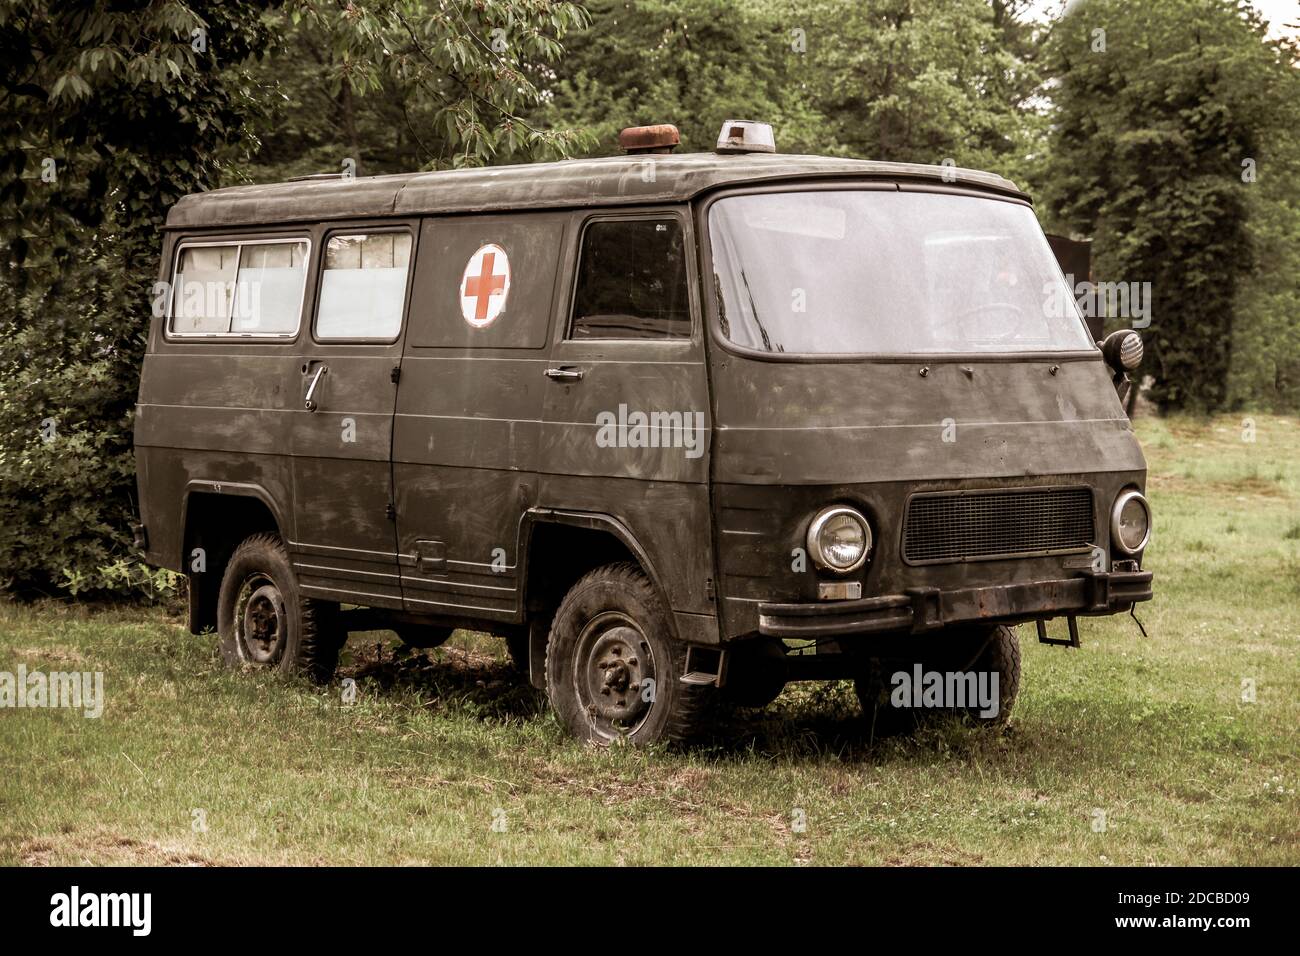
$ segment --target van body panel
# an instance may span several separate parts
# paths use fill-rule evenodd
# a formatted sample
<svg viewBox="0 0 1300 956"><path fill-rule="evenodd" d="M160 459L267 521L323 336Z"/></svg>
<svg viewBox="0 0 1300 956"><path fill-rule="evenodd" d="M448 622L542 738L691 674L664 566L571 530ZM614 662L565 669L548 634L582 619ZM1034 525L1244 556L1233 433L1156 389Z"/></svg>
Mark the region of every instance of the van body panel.
<svg viewBox="0 0 1300 956"><path fill-rule="evenodd" d="M729 483L829 484L871 481L995 478L1022 475L1083 473L1101 466L1108 470L1143 470L1146 463L1100 357L1082 361L859 363L762 362L726 354L715 359L713 381L718 423L714 454L714 480Z"/></svg>
<svg viewBox="0 0 1300 956"><path fill-rule="evenodd" d="M253 485L265 490L286 522L281 529L288 538L294 534L292 457L286 452L298 395L284 384L293 380L299 363L291 345L251 345L241 348L162 342L146 357L136 409L135 438L141 522L150 529L148 559L159 566L181 571L188 560L183 558L186 488L197 482Z"/></svg>
<svg viewBox="0 0 1300 956"><path fill-rule="evenodd" d="M543 375L563 238L568 222L567 214L539 213L510 216L443 217L425 220L421 228L419 262L403 356L394 435L393 465L402 586L406 610L516 621L522 617L521 520L536 496L540 425L547 381ZM484 327L475 327L463 316L460 293L466 268L477 250L491 243L506 252L510 281L504 310Z"/></svg>
<svg viewBox="0 0 1300 956"><path fill-rule="evenodd" d="M541 508L580 511L606 515L623 525L651 561L671 610L705 615L713 612L713 603L708 593L713 575L712 547L700 540L700 530L710 528L710 505L707 486L683 482L668 482L615 478L597 475L577 477L543 474L539 476L538 501Z"/></svg>
<svg viewBox="0 0 1300 956"><path fill-rule="evenodd" d="M396 385L391 381L392 370L400 358L400 345L380 346L308 343L291 380L293 391L305 396L318 370L325 368L313 394L316 410L295 410L290 436L295 495L295 527L291 548L304 591L312 596L389 607L401 607L401 589L397 571L396 532L388 511L392 501L391 450Z"/></svg>
<svg viewBox="0 0 1300 956"><path fill-rule="evenodd" d="M581 342L566 342L552 350L552 365L578 367L585 377L577 384L554 383L548 391L541 433L541 457L546 471L551 474L707 484L708 476L708 446L711 429L705 363L697 358L699 348L689 343L619 343L617 347ZM608 443L634 413L672 415L670 430L680 421L692 429L691 446L634 447ZM636 431L636 418L622 433L627 436Z"/></svg>
<svg viewBox="0 0 1300 956"><path fill-rule="evenodd" d="M410 236L414 248L419 225L417 220L364 220L336 223L321 231L311 279L316 292L298 339L300 363L288 387L298 399L290 437L295 493L295 532L289 546L303 592L312 597L400 610L402 601L393 510L392 464L393 422L398 387L393 370L400 364L406 315L391 341L326 337L321 326L326 250L334 238L347 244L360 236ZM412 248L407 265L404 307L409 313L413 277L420 264L417 250Z"/></svg>
<svg viewBox="0 0 1300 956"><path fill-rule="evenodd" d="M684 230L687 251L693 249L692 225L685 206L576 214L566 244L559 310L548 366L578 371L582 377L575 381L541 379L546 385L539 449L538 505L544 508L605 513L624 525L652 560L670 610L698 614L711 614L712 551L709 542L709 492L711 409L695 257L688 252L686 263L692 330L688 339L578 339L570 337L568 323L583 226L594 220L678 218ZM662 440L673 428L637 433L633 413L667 415L684 429L680 442ZM650 438L656 445L641 444L640 436Z"/></svg>

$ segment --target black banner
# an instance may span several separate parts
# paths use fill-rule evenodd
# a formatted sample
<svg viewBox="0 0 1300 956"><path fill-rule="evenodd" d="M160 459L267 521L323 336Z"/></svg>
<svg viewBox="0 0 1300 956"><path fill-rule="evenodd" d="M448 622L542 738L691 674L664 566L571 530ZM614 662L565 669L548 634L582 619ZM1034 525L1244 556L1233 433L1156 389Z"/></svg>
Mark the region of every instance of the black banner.
<svg viewBox="0 0 1300 956"><path fill-rule="evenodd" d="M865 944L885 939L916 946L960 941L982 949L1029 930L1069 942L1099 938L1186 941L1197 937L1224 946L1276 936L1294 924L1294 912L1283 914L1292 874L1278 869L1031 869L531 869L91 869L0 869L0 912L7 944L34 937L75 939L79 942L242 942L270 935L333 945L409 937L413 929L435 922L456 933L481 932L494 942L512 934L542 942L563 924L589 921L593 932L608 920L649 945L662 931L735 941L750 937L771 943L774 924L847 927Z"/></svg>

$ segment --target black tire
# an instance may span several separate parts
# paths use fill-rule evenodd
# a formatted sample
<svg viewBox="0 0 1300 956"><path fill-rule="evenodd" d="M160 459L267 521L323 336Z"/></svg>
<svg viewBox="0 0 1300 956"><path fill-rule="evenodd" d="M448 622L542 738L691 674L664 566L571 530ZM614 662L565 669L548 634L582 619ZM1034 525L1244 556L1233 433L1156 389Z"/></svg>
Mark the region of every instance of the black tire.
<svg viewBox="0 0 1300 956"><path fill-rule="evenodd" d="M1018 637L1014 629L999 625L956 628L951 633L937 635L926 640L933 641L932 652L922 663L925 670L986 673L996 674L998 679L998 713L983 717L978 706L961 708L961 712L980 725L999 726L1007 722L1017 696L1020 682L1021 658ZM895 706L891 696L894 686L891 676L897 670L911 671L914 662L884 661L873 659L855 681L855 689L865 717L871 723L874 736L885 736L909 731L928 717L956 714L958 709L935 709Z"/></svg>
<svg viewBox="0 0 1300 956"><path fill-rule="evenodd" d="M407 624L402 624L394 627L394 631L402 642L410 647L421 649L427 649L439 647L448 640L455 628L435 625Z"/></svg>
<svg viewBox="0 0 1300 956"><path fill-rule="evenodd" d="M719 693L720 699L738 707L757 708L766 707L779 697L787 682L786 652L784 642L779 639L758 638L735 643L729 648L725 683Z"/></svg>
<svg viewBox="0 0 1300 956"><path fill-rule="evenodd" d="M549 702L563 725L577 738L605 745L620 739L639 745L662 741L676 743L693 739L707 726L717 691L712 686L683 684L679 679L685 672L685 648L675 638L671 617L645 574L633 563L616 563L590 571L570 589L556 612L546 649L546 683Z"/></svg>
<svg viewBox="0 0 1300 956"><path fill-rule="evenodd" d="M893 707L890 696L891 689L890 676L895 669L909 666L872 657L854 682L854 688L863 712L863 716L872 738L893 736L910 732L916 728L918 714L910 708Z"/></svg>
<svg viewBox="0 0 1300 956"><path fill-rule="evenodd" d="M250 665L302 673L318 683L329 682L335 671L340 650L347 636L338 624L338 604L303 597L283 542L277 535L264 533L248 537L234 550L226 566L218 598L218 627L222 657L230 666Z"/></svg>
<svg viewBox="0 0 1300 956"><path fill-rule="evenodd" d="M1008 721L1018 695L1021 671L1021 655L1018 636L1014 628L1002 625L988 629L982 647L965 669L997 673L999 680L999 710L997 716L981 717L975 709L967 709L972 718L985 725L1004 725ZM980 643L977 637L972 643Z"/></svg>

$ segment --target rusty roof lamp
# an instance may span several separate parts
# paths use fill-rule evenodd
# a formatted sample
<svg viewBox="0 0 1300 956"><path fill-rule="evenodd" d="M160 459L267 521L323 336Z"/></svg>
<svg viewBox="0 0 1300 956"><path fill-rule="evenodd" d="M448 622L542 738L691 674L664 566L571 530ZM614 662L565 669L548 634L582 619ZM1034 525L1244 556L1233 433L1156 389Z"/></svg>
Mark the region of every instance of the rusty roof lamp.
<svg viewBox="0 0 1300 956"><path fill-rule="evenodd" d="M668 154L681 143L677 126L670 124L624 128L619 134L618 143L626 154Z"/></svg>

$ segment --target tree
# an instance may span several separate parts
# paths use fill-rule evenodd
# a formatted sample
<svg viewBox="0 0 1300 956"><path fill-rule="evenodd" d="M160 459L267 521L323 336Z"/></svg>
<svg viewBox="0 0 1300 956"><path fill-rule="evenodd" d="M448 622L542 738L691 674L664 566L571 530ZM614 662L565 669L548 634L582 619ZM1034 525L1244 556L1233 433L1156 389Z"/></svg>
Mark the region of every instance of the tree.
<svg viewBox="0 0 1300 956"><path fill-rule="evenodd" d="M1052 35L1051 50L1055 76L1052 156L1046 181L1052 214L1068 229L1095 237L1094 273L1101 280L1151 283L1153 308L1145 370L1154 377L1153 397L1167 409L1213 410L1225 404L1238 284L1253 269L1245 163L1262 155L1279 101L1261 92L1280 88L1278 56L1265 40L1263 26L1249 6L1228 0L1166 0L1158 5L1092 0L1067 14Z"/></svg>
<svg viewBox="0 0 1300 956"><path fill-rule="evenodd" d="M133 408L157 268L158 230L169 206L183 195L239 179L277 90L257 64L285 15L246 0L171 2L100 0L0 0L0 248L0 513L0 586L15 590L98 590L154 580L134 559L128 529L134 513ZM559 56L558 36L582 19L577 4L536 0L415 0L329 3L295 0L286 7L289 20L321 43L318 68L308 74L339 103L341 157L359 154L367 128L349 125L351 98L391 108L392 97L415 118L422 142L421 160L429 165L477 163L567 149L575 134L541 129L520 114L538 99L538 63Z"/></svg>
<svg viewBox="0 0 1300 956"><path fill-rule="evenodd" d="M339 2L300 0L268 17L280 40L253 73L268 92L271 110L256 128L261 144L253 159L259 175L276 178L294 174L339 170L347 159L358 174L565 157L583 140L578 130L544 128L526 116L542 99L548 64L561 58L560 38L587 21L579 3L538 0L392 0Z"/></svg>
<svg viewBox="0 0 1300 956"><path fill-rule="evenodd" d="M1022 4L976 0L868 0L850 5L824 0L815 0L803 11L809 22L810 96L827 121L831 138L845 154L877 159L929 163L951 162L1015 175L1033 134L1033 114L1024 106L1037 84L1036 72L1022 55L1031 50L1030 25L1020 19Z"/></svg>
<svg viewBox="0 0 1300 956"><path fill-rule="evenodd" d="M590 155L617 154L616 135L625 126L674 123L681 131L683 151L711 150L725 119L757 119L776 126L782 151L798 152L813 149L820 118L804 100L799 56L794 52L791 28L778 16L772 3L738 0L594 0L590 4L591 26L571 36L562 63L552 64L558 78L548 88L549 97L538 114L544 122L582 127L591 133Z"/></svg>
<svg viewBox="0 0 1300 956"><path fill-rule="evenodd" d="M1270 125L1264 129L1259 155L1253 158L1246 185L1249 239L1254 253L1254 268L1238 283L1227 399L1230 407L1255 407L1280 412L1300 411L1300 278L1300 184L1300 38L1280 39L1267 47L1274 59L1265 84L1255 95L1272 104Z"/></svg>
<svg viewBox="0 0 1300 956"><path fill-rule="evenodd" d="M254 102L238 66L266 41L257 5L252 3L130 4L97 2L3 3L0 7L0 89L4 119L0 129L0 246L0 510L7 516L0 530L0 584L15 588L93 587L120 580L130 563L129 533L134 487L131 432L135 386L157 264L157 230L167 207L185 193L212 185L220 176L219 150L242 137L241 127Z"/></svg>
<svg viewBox="0 0 1300 956"><path fill-rule="evenodd" d="M1024 0L930 0L865 0L852 4L826 0L594 0L591 28L574 34L545 116L553 122L586 126L596 137L595 153L614 153L617 130L624 126L671 121L680 127L684 149L711 149L724 119L753 118L774 124L779 150L932 163L951 160L1015 174L1036 133L1036 117L1023 106L1036 87L1036 73L1023 55L1033 51L1031 25L1023 20Z"/></svg>

